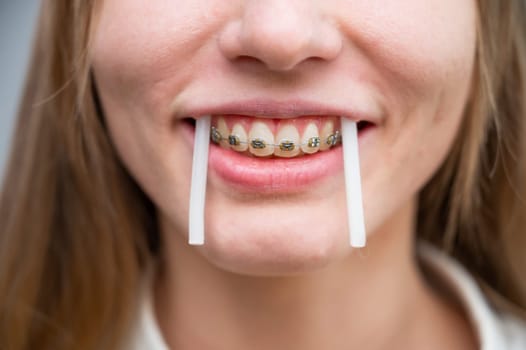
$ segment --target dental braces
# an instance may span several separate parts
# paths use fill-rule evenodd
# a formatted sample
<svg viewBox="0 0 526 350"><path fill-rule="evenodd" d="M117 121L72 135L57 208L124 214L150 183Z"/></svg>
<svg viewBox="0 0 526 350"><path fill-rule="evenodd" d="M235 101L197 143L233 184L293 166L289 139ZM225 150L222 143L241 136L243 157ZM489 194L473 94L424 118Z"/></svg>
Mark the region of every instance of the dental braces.
<svg viewBox="0 0 526 350"><path fill-rule="evenodd" d="M366 234L362 196L357 123L342 117L341 124L341 137L339 130L325 139L328 144L341 142L344 168L347 220L349 231L349 242L351 247L361 248L366 245ZM212 137L217 142L229 139L223 137L217 130L211 126L211 116L204 116L196 121L192 170L190 189L188 243L192 245L203 245L205 238L205 209L209 146ZM292 143L284 146L290 148L296 144ZM317 136L314 142L321 142ZM277 146L284 144L285 139ZM252 143L258 140L251 140Z"/></svg>
<svg viewBox="0 0 526 350"><path fill-rule="evenodd" d="M218 144L222 141L227 141L230 146L236 146L244 144L250 145L255 149L264 149L268 146L279 147L280 150L286 152L290 152L303 146L313 149L320 147L322 141L319 136L311 137L304 143L294 143L292 140L284 139L278 144L269 144L260 138L255 138L249 141L241 141L239 136L235 134L228 135L227 138L223 136L216 127L212 126L210 132L210 138L214 143ZM325 144L331 147L335 146L341 143L341 135L340 131L336 131L324 140Z"/></svg>

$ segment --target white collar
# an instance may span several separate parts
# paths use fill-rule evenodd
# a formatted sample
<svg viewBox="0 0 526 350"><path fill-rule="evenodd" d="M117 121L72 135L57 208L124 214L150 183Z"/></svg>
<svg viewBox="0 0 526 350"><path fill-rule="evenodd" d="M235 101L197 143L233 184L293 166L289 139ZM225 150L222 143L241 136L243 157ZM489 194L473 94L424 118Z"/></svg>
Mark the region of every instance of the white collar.
<svg viewBox="0 0 526 350"><path fill-rule="evenodd" d="M153 305L153 300L151 288L151 278L153 274L149 271L147 275L145 286L143 290L141 302L139 306L139 319L132 335L130 344L124 349L135 350L169 350L169 348L166 344L163 338L155 317Z"/></svg>
<svg viewBox="0 0 526 350"><path fill-rule="evenodd" d="M419 256L432 267L442 281L449 287L451 292L459 299L478 337L481 350L513 350L526 349L526 325L520 321L508 315L501 318L490 306L472 276L458 263L443 253L428 244L418 244L418 250ZM140 318L128 349L135 350L169 350L162 336L154 315L150 292L148 288L140 306Z"/></svg>
<svg viewBox="0 0 526 350"><path fill-rule="evenodd" d="M492 310L479 287L471 275L457 262L442 252L428 244L420 243L418 246L418 255L438 274L438 278L449 287L449 289L460 302L477 336L481 350L501 350L506 349L506 342L501 331L497 314Z"/></svg>

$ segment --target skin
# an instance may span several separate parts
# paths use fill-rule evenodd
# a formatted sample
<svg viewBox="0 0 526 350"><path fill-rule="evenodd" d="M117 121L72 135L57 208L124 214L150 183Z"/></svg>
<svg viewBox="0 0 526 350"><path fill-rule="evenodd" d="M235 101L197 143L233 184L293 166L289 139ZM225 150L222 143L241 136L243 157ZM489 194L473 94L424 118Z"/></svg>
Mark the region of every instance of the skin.
<svg viewBox="0 0 526 350"><path fill-rule="evenodd" d="M187 0L171 1L105 0L98 19L93 42L93 67L111 137L124 164L158 208L163 245L162 258L155 281L156 315L166 341L173 349L351 349L356 348L379 349L467 349L476 348L474 337L461 311L427 284L413 255L414 226L418 192L443 163L457 134L470 91L476 43L476 4L474 0L328 1ZM379 122L361 145L361 171L368 244L363 251L349 249L346 222L345 205L343 173L337 173L294 195L261 196L238 193L211 172L207 186L206 245L197 247L187 245L189 189L193 146L183 132L183 111L209 102L221 102L260 97L280 102L296 98L356 107L372 115Z"/></svg>

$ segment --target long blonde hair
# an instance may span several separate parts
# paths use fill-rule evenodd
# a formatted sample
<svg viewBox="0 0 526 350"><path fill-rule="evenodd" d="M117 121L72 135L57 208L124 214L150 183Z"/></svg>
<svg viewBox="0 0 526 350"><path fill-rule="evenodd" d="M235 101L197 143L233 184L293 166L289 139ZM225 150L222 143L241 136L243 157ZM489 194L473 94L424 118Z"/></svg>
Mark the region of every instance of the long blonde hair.
<svg viewBox="0 0 526 350"><path fill-rule="evenodd" d="M120 163L104 125L90 73L89 40L98 4L95 0L48 0L43 2L34 51L18 121L13 147L0 197L0 350L42 349L116 349L122 344L134 313L140 279L148 262L155 257L159 242L154 207ZM525 255L521 249L526 242L526 60L525 2L520 0L501 2L480 0L479 33L476 71L471 100L453 150L443 166L421 193L418 222L418 234L462 261L499 306L510 305L518 312L526 310Z"/></svg>

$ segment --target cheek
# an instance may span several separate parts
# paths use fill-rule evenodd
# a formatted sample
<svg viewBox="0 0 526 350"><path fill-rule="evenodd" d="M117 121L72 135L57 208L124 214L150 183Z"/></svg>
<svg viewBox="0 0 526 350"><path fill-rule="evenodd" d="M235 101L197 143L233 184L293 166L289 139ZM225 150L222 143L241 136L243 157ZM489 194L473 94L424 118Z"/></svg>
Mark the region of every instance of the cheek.
<svg viewBox="0 0 526 350"><path fill-rule="evenodd" d="M357 50L361 50L368 59L368 64L382 76L381 92L386 99L388 117L380 132L373 156L363 161L362 170L365 175L364 186L368 219L375 225L380 225L404 203L417 195L419 191L430 179L446 158L458 132L470 91L476 48L476 10L474 1L416 1L411 0L392 2L374 1L367 2L371 8L367 11L365 2L348 2L347 18L356 12L354 20L347 20L345 30L349 33L361 33L354 42ZM369 16L361 16L366 10Z"/></svg>
<svg viewBox="0 0 526 350"><path fill-rule="evenodd" d="M362 51L374 69L380 71L385 82L385 93L403 92L408 96L419 96L437 88L437 83L444 84L448 82L453 86L457 83L454 79L466 77L465 71L473 59L476 41L476 16L477 12L475 0L428 0L424 1L418 0L390 1L373 0L369 1L342 1L337 3L341 8L340 22L356 49Z"/></svg>
<svg viewBox="0 0 526 350"><path fill-rule="evenodd" d="M157 0L153 2L147 2L140 0L108 0L103 2L96 28L92 46L93 52L93 64L99 80L104 79L104 83L108 86L114 96L123 100L138 100L147 105L149 111L158 114L168 113L169 104L165 103L180 92L175 87L182 86L192 79L192 72L196 71L194 56L208 45L219 25L219 19L224 17L228 6L219 7L220 2L199 0L181 1Z"/></svg>
<svg viewBox="0 0 526 350"><path fill-rule="evenodd" d="M160 210L164 209L181 215L181 219L186 217L187 213L182 211L186 206L180 204L188 201L192 158L192 150L182 135L182 126L166 125L165 118L150 115L141 105L133 102L124 102L118 99L114 99L111 92L105 84L97 84L99 94L105 111L106 123L111 139L122 162L146 194L157 203Z"/></svg>
<svg viewBox="0 0 526 350"><path fill-rule="evenodd" d="M192 77L192 58L206 44L206 40L215 27L214 4L210 1L179 1L157 0L153 2L138 0L104 0L98 19L92 43L92 65L98 90L104 110L106 120L112 140L124 164L149 196L159 202L162 208L172 208L186 201L188 195L184 190L189 188L190 177L191 151L181 137L181 126L174 123L170 103ZM176 193L180 198L168 198L167 193ZM172 179L172 174L179 175ZM170 210L177 213L181 210Z"/></svg>

